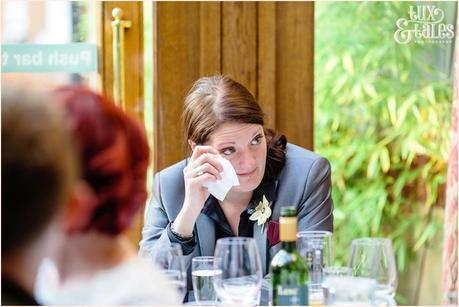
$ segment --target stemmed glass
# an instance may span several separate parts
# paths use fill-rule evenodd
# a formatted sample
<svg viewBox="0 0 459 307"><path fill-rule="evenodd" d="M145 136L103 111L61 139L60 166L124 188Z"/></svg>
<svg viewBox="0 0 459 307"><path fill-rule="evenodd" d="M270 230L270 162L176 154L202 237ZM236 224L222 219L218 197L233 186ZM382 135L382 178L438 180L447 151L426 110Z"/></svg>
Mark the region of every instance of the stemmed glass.
<svg viewBox="0 0 459 307"><path fill-rule="evenodd" d="M379 298L383 299L388 296L392 298L395 296L395 292L397 285L397 273L395 260L391 240L383 238L360 238L352 241L350 258L349 259L349 266L353 272L353 276L371 278L376 280L376 288L375 295L377 301L379 296Z"/></svg>
<svg viewBox="0 0 459 307"><path fill-rule="evenodd" d="M165 276L169 279L171 285L176 288L183 298L185 296L187 289L187 280L186 271L181 245L177 243L170 243L168 244L162 244L153 248L149 251L151 259L162 271Z"/></svg>
<svg viewBox="0 0 459 307"><path fill-rule="evenodd" d="M214 284L217 295L223 304L238 305L255 305L259 303L262 278L262 268L258 249L253 238L237 237L225 238L217 240L215 251L214 269L223 272L214 277Z"/></svg>
<svg viewBox="0 0 459 307"><path fill-rule="evenodd" d="M327 276L322 284L324 296L324 305L329 306L329 305L352 306L364 306L373 304L373 295L376 282L372 279L367 278L342 275L335 275L333 276Z"/></svg>

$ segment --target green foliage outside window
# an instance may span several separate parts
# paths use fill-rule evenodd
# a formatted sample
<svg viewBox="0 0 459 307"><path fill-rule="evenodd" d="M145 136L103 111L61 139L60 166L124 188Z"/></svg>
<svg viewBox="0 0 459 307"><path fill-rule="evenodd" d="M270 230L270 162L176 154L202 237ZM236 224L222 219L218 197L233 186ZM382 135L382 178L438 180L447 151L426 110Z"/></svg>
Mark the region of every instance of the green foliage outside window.
<svg viewBox="0 0 459 307"><path fill-rule="evenodd" d="M447 47L451 49L454 44L398 44L393 38L396 19L408 17L409 6L416 3L396 2L377 2L325 3L315 2L315 150L328 158L332 165L332 171L335 226L335 257L337 263L346 264L352 239L367 236L392 238L399 272L403 272L418 250L426 246L442 229L442 222L431 218L433 206L444 206L443 198L450 137L450 116L452 101L452 82L448 71L443 72L436 66L435 59L442 58Z"/></svg>

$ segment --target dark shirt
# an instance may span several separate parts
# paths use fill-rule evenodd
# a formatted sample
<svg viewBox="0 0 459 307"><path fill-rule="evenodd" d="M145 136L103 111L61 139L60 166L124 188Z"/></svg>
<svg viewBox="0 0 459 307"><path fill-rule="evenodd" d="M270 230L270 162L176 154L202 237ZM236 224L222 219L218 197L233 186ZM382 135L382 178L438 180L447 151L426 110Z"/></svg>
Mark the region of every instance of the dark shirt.
<svg viewBox="0 0 459 307"><path fill-rule="evenodd" d="M15 282L8 278L2 275L1 290L2 294L1 301L1 306L10 305L29 305L27 306L34 305L32 306L38 305L35 299Z"/></svg>
<svg viewBox="0 0 459 307"><path fill-rule="evenodd" d="M241 213L238 228L238 235L242 237L253 237L253 223L256 221L251 221L249 218L254 211L257 205L262 201L263 195L273 204L277 194L277 189L278 181L275 179L264 179L261 183L254 191L252 197L246 210ZM225 216L223 211L219 204L218 200L214 196L210 195L206 201L203 208L202 213L206 215L215 222L215 236L216 240L227 237L233 237L235 236L228 221ZM192 253L196 245L195 236L189 240L184 240L175 235L171 230L169 224L166 229L170 240L172 242L178 243L182 245L183 254L186 255ZM273 210L273 205L271 207Z"/></svg>

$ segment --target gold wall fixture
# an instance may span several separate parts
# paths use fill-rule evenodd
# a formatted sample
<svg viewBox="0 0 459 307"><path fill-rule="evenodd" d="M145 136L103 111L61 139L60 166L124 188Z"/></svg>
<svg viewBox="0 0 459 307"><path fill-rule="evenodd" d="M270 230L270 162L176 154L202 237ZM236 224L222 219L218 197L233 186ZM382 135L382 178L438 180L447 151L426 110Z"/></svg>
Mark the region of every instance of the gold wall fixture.
<svg viewBox="0 0 459 307"><path fill-rule="evenodd" d="M113 97L115 102L124 110L126 109L125 94L125 70L124 63L125 65L124 50L124 35L125 29L132 27L132 22L129 20L122 20L123 11L119 8L114 8L112 11L112 15L114 19L112 22L113 38L113 74L114 72L113 81Z"/></svg>

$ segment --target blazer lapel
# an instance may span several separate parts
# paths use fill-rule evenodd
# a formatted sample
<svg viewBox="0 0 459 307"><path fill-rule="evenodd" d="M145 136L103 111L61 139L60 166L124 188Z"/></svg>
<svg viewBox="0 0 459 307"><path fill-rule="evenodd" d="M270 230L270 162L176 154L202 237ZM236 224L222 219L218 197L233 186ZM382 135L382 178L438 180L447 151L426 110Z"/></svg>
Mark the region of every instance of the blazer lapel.
<svg viewBox="0 0 459 307"><path fill-rule="evenodd" d="M260 226L255 222L254 221L253 232L253 236L255 240L259 250L262 268L263 270L263 275L264 277L267 273L268 269L267 262L267 229L262 230L262 226Z"/></svg>
<svg viewBox="0 0 459 307"><path fill-rule="evenodd" d="M201 213L198 217L196 224L197 233L201 255L204 256L214 256L215 240L215 225L212 219L211 219L206 215Z"/></svg>
<svg viewBox="0 0 459 307"><path fill-rule="evenodd" d="M267 274L269 270L269 264L271 258L269 254L267 235L268 220L262 232L262 226L259 226L256 221L253 224L253 236L257 244L260 253L260 257L262 265L263 271L263 275ZM262 200L262 196L264 195L270 203L271 209L273 214L269 219L275 219L276 215L276 206L274 206L277 197L278 179L274 180L269 180L263 183L261 187L256 189L256 194L257 194L254 198L253 208L255 208L258 202Z"/></svg>

